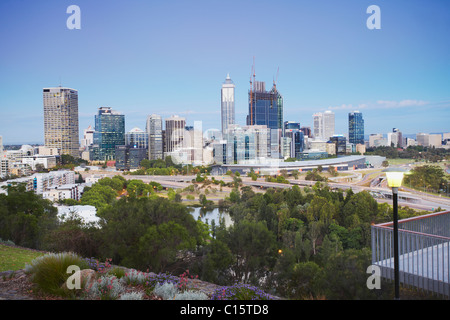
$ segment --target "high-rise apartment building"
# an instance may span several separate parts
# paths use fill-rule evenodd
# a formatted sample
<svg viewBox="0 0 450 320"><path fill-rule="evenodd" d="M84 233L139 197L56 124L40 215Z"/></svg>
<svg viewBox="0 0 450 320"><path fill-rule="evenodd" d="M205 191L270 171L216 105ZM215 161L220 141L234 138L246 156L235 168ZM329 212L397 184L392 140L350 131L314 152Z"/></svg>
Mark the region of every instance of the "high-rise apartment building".
<svg viewBox="0 0 450 320"><path fill-rule="evenodd" d="M335 115L333 112L328 110L328 111L313 114L314 133L314 137L317 139L329 140L334 135L335 129Z"/></svg>
<svg viewBox="0 0 450 320"><path fill-rule="evenodd" d="M147 116L146 131L148 138L148 159L150 160L163 159L164 155L164 145L162 125L162 120L161 116L154 114Z"/></svg>
<svg viewBox="0 0 450 320"><path fill-rule="evenodd" d="M165 142L164 140L165 146L165 152L168 153L175 151L183 147L185 132L186 123L185 118L175 115L166 119L165 120Z"/></svg>
<svg viewBox="0 0 450 320"><path fill-rule="evenodd" d="M228 73L225 81L222 85L221 92L221 113L222 129L222 133L224 136L229 126L235 123L235 86Z"/></svg>
<svg viewBox="0 0 450 320"><path fill-rule="evenodd" d="M429 145L430 147L441 148L442 146L442 134L429 134Z"/></svg>
<svg viewBox="0 0 450 320"><path fill-rule="evenodd" d="M78 91L70 88L60 87L43 88L44 122L44 136L45 146L58 149L61 155L66 154L78 158L79 156L79 130L78 107Z"/></svg>
<svg viewBox="0 0 450 320"><path fill-rule="evenodd" d="M349 143L356 145L357 144L364 144L364 120L361 112L357 111L353 111L355 112L350 112L348 115L348 121L349 139Z"/></svg>
<svg viewBox="0 0 450 320"><path fill-rule="evenodd" d="M119 145L125 145L125 116L116 111L115 111L108 107L99 107L97 116L95 114L95 128L93 149L95 150L91 155L91 160L104 161L115 159L115 147Z"/></svg>
<svg viewBox="0 0 450 320"><path fill-rule="evenodd" d="M425 133L417 133L416 136L417 145L422 146L429 146L429 134Z"/></svg>

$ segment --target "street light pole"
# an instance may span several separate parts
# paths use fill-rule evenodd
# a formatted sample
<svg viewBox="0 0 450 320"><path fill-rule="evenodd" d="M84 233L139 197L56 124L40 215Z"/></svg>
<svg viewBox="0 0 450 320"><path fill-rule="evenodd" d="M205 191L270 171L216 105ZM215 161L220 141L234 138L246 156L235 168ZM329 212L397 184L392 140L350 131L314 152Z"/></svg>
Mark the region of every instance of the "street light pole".
<svg viewBox="0 0 450 320"><path fill-rule="evenodd" d="M388 181L388 186L392 188L393 202L393 221L394 259L394 270L395 292L395 300L400 300L399 293L399 252L398 229L398 189L402 184L404 174L409 174L408 170L401 168L389 168L384 170Z"/></svg>
<svg viewBox="0 0 450 320"><path fill-rule="evenodd" d="M399 300L399 263L398 240L398 187L394 187L392 188L393 196L393 215L394 231L393 229L394 235L394 268L395 288L395 300Z"/></svg>

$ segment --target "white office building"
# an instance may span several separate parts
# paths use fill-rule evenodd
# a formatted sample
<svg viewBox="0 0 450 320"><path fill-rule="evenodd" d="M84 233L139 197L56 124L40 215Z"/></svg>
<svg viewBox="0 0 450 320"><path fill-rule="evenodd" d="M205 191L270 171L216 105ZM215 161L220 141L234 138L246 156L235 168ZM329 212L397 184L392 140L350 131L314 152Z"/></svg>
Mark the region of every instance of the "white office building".
<svg viewBox="0 0 450 320"><path fill-rule="evenodd" d="M315 139L329 140L335 133L335 116L334 112L328 110L328 111L313 114L313 124L314 126L313 131Z"/></svg>

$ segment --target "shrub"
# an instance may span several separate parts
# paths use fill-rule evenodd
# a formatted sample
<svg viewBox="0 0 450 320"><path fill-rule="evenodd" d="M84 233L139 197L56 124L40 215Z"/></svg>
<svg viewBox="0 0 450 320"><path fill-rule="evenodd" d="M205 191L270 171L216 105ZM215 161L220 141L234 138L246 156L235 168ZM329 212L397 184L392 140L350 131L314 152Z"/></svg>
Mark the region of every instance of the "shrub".
<svg viewBox="0 0 450 320"><path fill-rule="evenodd" d="M243 284L236 284L232 286L226 286L218 289L212 294L211 300L272 300L271 296L256 287Z"/></svg>
<svg viewBox="0 0 450 320"><path fill-rule="evenodd" d="M166 282L162 284L157 283L153 291L155 295L160 297L164 300L172 300L174 297L178 292L176 285L172 283Z"/></svg>
<svg viewBox="0 0 450 320"><path fill-rule="evenodd" d="M84 258L84 259L89 266L89 268L100 273L102 273L106 272L107 269L111 267L111 259L106 259L104 263L98 261L100 260L97 259L92 257L90 258Z"/></svg>
<svg viewBox="0 0 450 320"><path fill-rule="evenodd" d="M13 246L16 244L12 241L10 240L2 240L0 237L0 243L3 244Z"/></svg>
<svg viewBox="0 0 450 320"><path fill-rule="evenodd" d="M68 295L68 291L60 288L71 274L67 272L67 268L72 265L76 265L81 269L87 269L89 267L85 260L74 253L68 252L64 252L62 253L50 253L36 258L29 263L25 265L25 272L31 275L31 281L36 285L38 289L45 293L63 296Z"/></svg>
<svg viewBox="0 0 450 320"><path fill-rule="evenodd" d="M126 276L126 273L124 269L119 267L114 267L106 272L107 275L111 275L117 277L115 278L121 279Z"/></svg>
<svg viewBox="0 0 450 320"><path fill-rule="evenodd" d="M155 285L161 285L165 283L173 284L175 287L179 282L178 278L172 275L163 273L158 273L160 274L153 275L149 275L145 284L148 288L153 289L157 286Z"/></svg>
<svg viewBox="0 0 450 320"><path fill-rule="evenodd" d="M142 285L146 284L149 276L143 272L132 269L130 272L125 273L123 277L121 279L122 282L128 285L130 284L133 285Z"/></svg>
<svg viewBox="0 0 450 320"><path fill-rule="evenodd" d="M98 297L102 300L116 300L120 295L120 294L124 292L124 288L119 280L115 276L103 275L95 282L89 290L88 294L94 297Z"/></svg>

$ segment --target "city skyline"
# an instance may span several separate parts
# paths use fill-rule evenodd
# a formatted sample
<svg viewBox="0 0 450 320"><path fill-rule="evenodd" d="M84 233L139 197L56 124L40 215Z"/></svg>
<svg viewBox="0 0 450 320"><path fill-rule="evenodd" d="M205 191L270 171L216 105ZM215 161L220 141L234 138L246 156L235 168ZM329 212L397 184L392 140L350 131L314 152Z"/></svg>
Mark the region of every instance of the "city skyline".
<svg viewBox="0 0 450 320"><path fill-rule="evenodd" d="M450 113L450 44L445 40L450 31L448 15L450 4L446 1L409 1L407 5L378 0L356 2L348 1L323 1L320 5L311 1L283 1L275 2L229 1L225 7L210 1L169 1L162 3L87 1L50 1L45 3L4 1L0 3L0 38L5 49L0 52L0 126L4 144L44 143L44 123L42 89L59 85L77 90L79 95L79 136L89 125L94 126L94 117L99 107L110 107L125 115L126 132L135 127L145 129L147 115L158 114L164 119L174 115L184 117L188 125L202 120L204 129L221 129L221 86L228 73L235 84L235 119L237 124L245 125L248 108L248 92L253 56L255 60L256 80L265 82L270 88L278 70L277 87L284 99L284 120L300 122L301 126L313 127L313 114L330 110L335 113L335 134L348 134L348 113L357 110L364 114L365 134L386 133L397 127L404 134L447 132ZM81 8L81 30L69 30L66 26L67 6L75 4ZM381 30L369 30L365 23L370 15L365 11L373 3L381 8ZM275 46L266 44L275 40Z"/></svg>

